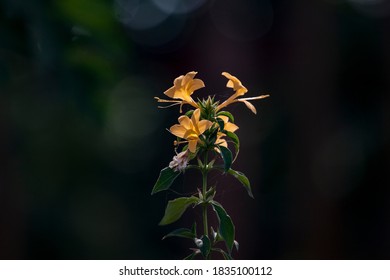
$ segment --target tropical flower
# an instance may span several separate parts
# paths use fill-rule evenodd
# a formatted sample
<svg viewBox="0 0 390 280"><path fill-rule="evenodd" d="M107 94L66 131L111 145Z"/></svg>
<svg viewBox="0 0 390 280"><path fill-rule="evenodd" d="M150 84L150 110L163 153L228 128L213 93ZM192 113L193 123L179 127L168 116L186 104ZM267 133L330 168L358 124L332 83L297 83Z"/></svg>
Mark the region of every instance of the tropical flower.
<svg viewBox="0 0 390 280"><path fill-rule="evenodd" d="M195 153L196 149L197 143L200 142L199 136L203 134L207 129L211 127L213 123L207 120L200 120L200 109L196 109L193 113L191 119L185 115L178 117L179 124L174 125L170 128L170 132L179 138L186 139L188 143L188 148L191 153Z"/></svg>
<svg viewBox="0 0 390 280"><path fill-rule="evenodd" d="M223 108L229 105L230 104L237 102L242 102L255 114L257 113L256 108L247 100L252 100L263 99L269 97L269 95L262 95L254 97L242 98L236 98L243 95L248 91L246 87L242 85L241 81L236 77L226 72L223 72L222 75L226 77L228 80L226 87L234 89L235 93L217 107L216 111L218 111Z"/></svg>
<svg viewBox="0 0 390 280"><path fill-rule="evenodd" d="M182 152L173 157L173 160L169 163L169 167L175 171L180 171L184 170L187 166L188 162L188 150L186 150Z"/></svg>
<svg viewBox="0 0 390 280"><path fill-rule="evenodd" d="M233 123L229 122L229 118L226 116L220 115L222 116L218 116L218 118L222 119L224 122L224 130L231 132L235 132L239 127Z"/></svg>
<svg viewBox="0 0 390 280"><path fill-rule="evenodd" d="M221 118L224 122L224 130L230 132L235 132L239 127L233 123L229 122L229 118L226 116L218 116L218 118ZM215 142L216 145L223 146L227 148L228 146L226 139L222 139L227 135L224 133L219 131L217 134L217 138ZM217 147L214 149L218 152L220 152L219 148Z"/></svg>
<svg viewBox="0 0 390 280"><path fill-rule="evenodd" d="M191 96L195 90L205 87L203 81L199 79L193 79L198 72L192 71L185 74L187 75L182 75L178 77L174 80L174 85L163 93L174 100L167 100L156 97L154 98L159 102L174 103L165 107L159 107L164 108L176 105L180 105L180 112L182 112L182 104L189 104L196 108L200 106L193 100Z"/></svg>

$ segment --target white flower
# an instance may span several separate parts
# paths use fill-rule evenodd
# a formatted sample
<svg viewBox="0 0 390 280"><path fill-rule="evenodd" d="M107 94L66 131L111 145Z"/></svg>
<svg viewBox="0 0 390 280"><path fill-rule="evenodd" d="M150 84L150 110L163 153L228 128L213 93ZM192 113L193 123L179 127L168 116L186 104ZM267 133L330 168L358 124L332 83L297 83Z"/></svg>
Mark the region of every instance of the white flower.
<svg viewBox="0 0 390 280"><path fill-rule="evenodd" d="M172 161L169 163L169 167L175 171L179 171L179 172L183 171L187 167L188 161L188 150L186 150L174 156Z"/></svg>

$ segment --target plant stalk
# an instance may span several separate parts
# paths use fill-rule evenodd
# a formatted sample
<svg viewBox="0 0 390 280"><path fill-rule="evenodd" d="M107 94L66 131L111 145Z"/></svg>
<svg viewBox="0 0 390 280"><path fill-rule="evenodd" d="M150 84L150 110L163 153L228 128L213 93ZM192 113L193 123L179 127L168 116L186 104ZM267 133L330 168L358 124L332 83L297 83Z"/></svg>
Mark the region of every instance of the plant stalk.
<svg viewBox="0 0 390 280"><path fill-rule="evenodd" d="M208 153L206 150L204 160L204 168L202 174L202 194L204 199L206 199L207 186L207 182L208 164ZM207 210L208 206L205 202L205 204L203 204L203 219L204 235L208 237L208 221Z"/></svg>

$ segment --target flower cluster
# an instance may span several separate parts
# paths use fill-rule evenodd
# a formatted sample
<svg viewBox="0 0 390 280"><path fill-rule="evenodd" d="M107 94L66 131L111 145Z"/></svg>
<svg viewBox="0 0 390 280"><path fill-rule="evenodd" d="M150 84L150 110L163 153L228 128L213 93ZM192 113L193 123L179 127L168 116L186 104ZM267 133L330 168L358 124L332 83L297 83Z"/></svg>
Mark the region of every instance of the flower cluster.
<svg viewBox="0 0 390 280"><path fill-rule="evenodd" d="M213 199L217 190L215 186L209 186L207 182L207 173L214 169L233 176L244 186L250 196L253 197L249 180L242 172L234 170L231 167L238 154L240 145L239 138L235 133L239 128L235 123L234 117L230 112L223 109L234 103L241 102L256 115L256 109L251 101L266 98L270 95L263 95L252 97L243 97L248 91L238 78L226 72L221 73L228 80L226 86L234 91L232 95L222 102L215 100L215 96L195 101L192 96L196 90L206 87L203 81L195 78L197 72L192 71L175 79L172 87L163 93L171 99L155 98L158 102L168 104L164 106L159 106L160 109L178 105L182 114L184 105L189 105L190 109L178 118L178 123L170 127L169 131L178 138L174 141L175 151L181 146L181 151L174 156L168 167L163 169L153 189L152 194L169 189L175 179L187 169L192 168L198 169L202 175L202 190L189 197L182 197L169 201L160 225L170 224L178 220L188 207L201 205L203 213L203 235L198 237L196 223L191 229L183 228L172 232L165 237L177 236L193 239L196 246L189 258L194 258L197 254L209 259L211 252L221 253L227 259L232 258L232 251L234 246L238 251L238 242L234 239L235 231L232 220L220 203ZM217 231L210 227L211 234L209 236L209 226L207 220L208 215L207 211L211 206L217 216L219 223L216 227ZM224 241L227 251L223 250L217 243ZM197 165L189 165L190 160L197 158ZM229 145L234 146L233 154Z"/></svg>
<svg viewBox="0 0 390 280"><path fill-rule="evenodd" d="M226 87L234 89L234 93L226 100L220 104L211 98L197 102L193 101L192 94L199 89L205 87L204 81L194 78L197 72L192 71L175 79L173 86L163 93L172 99L162 99L155 97L158 102L171 104L167 106L160 106L160 108L165 108L180 104L180 113L182 113L182 108L184 104L188 104L196 109L190 111L178 118L179 124L173 125L169 132L183 140L175 143L188 143L188 148L191 153L195 153L197 147L205 144L201 136L209 129L213 127L219 126L214 145L215 144L217 152L219 144L227 148L227 141L223 138L227 135L222 131L227 131L233 133L238 129L238 126L228 120L234 120L229 112L220 111L225 107L236 102L242 102L255 114L257 113L256 109L250 101L260 99L264 99L270 95L262 95L253 97L241 98L241 96L245 95L248 91L238 78L226 72L221 73L228 79ZM220 127L219 122L224 122ZM190 119L188 115L193 115Z"/></svg>

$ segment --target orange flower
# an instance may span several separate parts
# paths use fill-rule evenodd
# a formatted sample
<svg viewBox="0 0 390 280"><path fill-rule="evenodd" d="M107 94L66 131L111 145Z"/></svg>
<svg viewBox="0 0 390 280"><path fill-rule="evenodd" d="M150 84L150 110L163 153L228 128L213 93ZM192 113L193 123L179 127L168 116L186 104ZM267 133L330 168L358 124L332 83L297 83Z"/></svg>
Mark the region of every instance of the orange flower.
<svg viewBox="0 0 390 280"><path fill-rule="evenodd" d="M223 108L229 105L230 104L237 102L242 102L255 114L257 113L256 108L247 100L252 100L263 99L269 97L269 95L263 95L254 97L244 98L236 98L243 95L248 91L246 87L242 85L241 81L236 77L226 72L223 72L222 75L226 77L228 80L226 87L234 89L235 93L217 107L216 111L218 111Z"/></svg>
<svg viewBox="0 0 390 280"><path fill-rule="evenodd" d="M170 128L170 132L176 136L180 138L184 139L188 141L188 148L191 153L195 153L198 141L200 141L199 136L203 134L208 128L210 128L213 123L207 120L200 120L200 109L196 109L193 113L191 119L185 115L178 117L179 124L174 125Z"/></svg>
<svg viewBox="0 0 390 280"><path fill-rule="evenodd" d="M221 118L224 122L224 130L231 132L235 132L239 127L233 123L229 122L229 118L226 116L218 116L218 118ZM216 145L223 146L227 148L228 146L226 139L222 139L227 135L222 132L218 132L217 134L217 138L215 142ZM218 152L220 152L221 151L217 148L214 149Z"/></svg>
<svg viewBox="0 0 390 280"><path fill-rule="evenodd" d="M193 79L198 72L192 71L183 76L183 74L174 80L174 85L163 93L174 100L167 100L156 97L155 98L159 102L163 102L174 103L166 107L168 107L176 105L180 105L180 112L182 111L181 108L183 104L189 104L198 109L197 103L193 100L191 96L194 91L204 87L205 86L202 80L198 79ZM159 107L162 108L167 108L165 107Z"/></svg>

